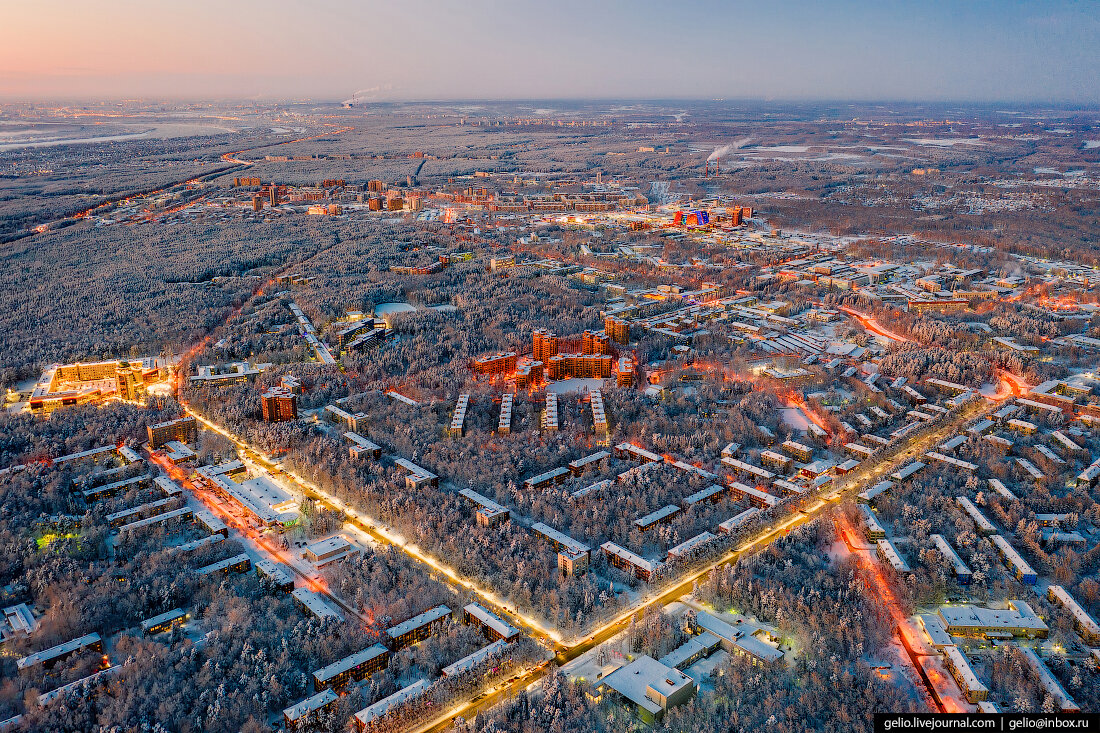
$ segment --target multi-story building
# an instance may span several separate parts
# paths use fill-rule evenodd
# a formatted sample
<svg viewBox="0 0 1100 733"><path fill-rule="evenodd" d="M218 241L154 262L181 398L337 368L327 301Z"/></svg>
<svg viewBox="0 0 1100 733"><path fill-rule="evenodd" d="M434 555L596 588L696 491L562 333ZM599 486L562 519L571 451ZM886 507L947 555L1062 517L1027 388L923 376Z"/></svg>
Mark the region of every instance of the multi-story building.
<svg viewBox="0 0 1100 733"><path fill-rule="evenodd" d="M629 343L630 337L630 326L628 321L612 316L607 316L605 319L605 327L604 331L611 341L616 343L625 344Z"/></svg>
<svg viewBox="0 0 1100 733"><path fill-rule="evenodd" d="M517 355L513 352L500 352L489 356L483 357L476 360L473 365L475 373L483 375L488 375L509 374L516 370Z"/></svg>
<svg viewBox="0 0 1100 733"><path fill-rule="evenodd" d="M298 416L297 405L297 396L289 389L280 386L269 389L261 395L263 418L265 422L279 422L296 420Z"/></svg>
<svg viewBox="0 0 1100 733"><path fill-rule="evenodd" d="M517 637L520 633L518 629L477 603L471 603L463 608L463 619L466 624L478 627L492 641L503 639L509 641Z"/></svg>
<svg viewBox="0 0 1100 733"><path fill-rule="evenodd" d="M596 354L605 354L610 353L610 340L606 333L602 331L595 331L585 330L582 336L582 353L587 355Z"/></svg>
<svg viewBox="0 0 1100 733"><path fill-rule="evenodd" d="M615 364L616 385L619 387L632 387L634 384L635 372L632 360L627 356L622 356Z"/></svg>
<svg viewBox="0 0 1100 733"><path fill-rule="evenodd" d="M604 354L558 354L549 358L549 378L557 380L571 378L610 378L612 375L614 360L612 356Z"/></svg>
<svg viewBox="0 0 1100 733"><path fill-rule="evenodd" d="M547 365L550 358L558 354L558 341L556 335L545 329L539 329L533 332L533 359Z"/></svg>
<svg viewBox="0 0 1100 733"><path fill-rule="evenodd" d="M451 609L445 605L439 605L385 630L390 640L390 646L396 651L423 640L438 632L452 615Z"/></svg>
<svg viewBox="0 0 1100 733"><path fill-rule="evenodd" d="M543 361L529 361L518 367L516 371L516 384L517 388L529 388L538 384L543 381L544 365Z"/></svg>
<svg viewBox="0 0 1100 733"><path fill-rule="evenodd" d="M195 418L190 415L175 419L162 422L147 426L148 441L150 450L156 450L171 441L177 441L184 444L191 444L197 442L197 424Z"/></svg>
<svg viewBox="0 0 1100 733"><path fill-rule="evenodd" d="M390 655L390 650L381 644L375 644L369 647L330 664L318 670L313 673L315 690L319 692L331 688L341 688L348 682L352 680L358 681L386 668Z"/></svg>

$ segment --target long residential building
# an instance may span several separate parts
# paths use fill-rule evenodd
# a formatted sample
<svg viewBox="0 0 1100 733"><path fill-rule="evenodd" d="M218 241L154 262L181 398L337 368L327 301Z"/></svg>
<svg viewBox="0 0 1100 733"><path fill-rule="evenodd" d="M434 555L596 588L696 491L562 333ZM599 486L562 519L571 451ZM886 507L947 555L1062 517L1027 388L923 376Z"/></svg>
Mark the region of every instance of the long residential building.
<svg viewBox="0 0 1100 733"><path fill-rule="evenodd" d="M612 542L606 542L601 545L609 564L634 574L637 578L646 582L652 581L659 567L657 563L651 562L628 550Z"/></svg>
<svg viewBox="0 0 1100 733"><path fill-rule="evenodd" d="M443 668L440 673L445 677L455 677L473 670L487 661L502 655L507 647L508 642L502 639L490 644Z"/></svg>
<svg viewBox="0 0 1100 733"><path fill-rule="evenodd" d="M284 723L288 726L296 726L303 723L309 716L334 704L339 698L333 690L323 690L283 710Z"/></svg>
<svg viewBox="0 0 1100 733"><path fill-rule="evenodd" d="M423 612L401 623L387 629L386 634L390 641L390 646L396 651L416 643L438 632L452 615L451 609L445 605L439 605Z"/></svg>
<svg viewBox="0 0 1100 733"><path fill-rule="evenodd" d="M326 603L320 595L307 588L297 588L290 594L297 605L308 614L322 621L329 619L343 620L342 614Z"/></svg>
<svg viewBox="0 0 1100 733"><path fill-rule="evenodd" d="M972 574L970 570L945 538L939 534L934 534L930 536L937 549L944 557L952 567L953 572L960 584L966 585L970 583L972 578Z"/></svg>
<svg viewBox="0 0 1100 733"><path fill-rule="evenodd" d="M994 535L989 538L1005 560L1014 571L1018 580L1026 585L1034 585L1037 581L1037 573L1011 545L1002 535Z"/></svg>
<svg viewBox="0 0 1100 733"><path fill-rule="evenodd" d="M966 657L956 645L949 645L944 648L944 657L945 665L958 683L969 703L976 703L988 699L989 689L980 681Z"/></svg>
<svg viewBox="0 0 1100 733"><path fill-rule="evenodd" d="M1065 588L1059 585L1051 585L1048 589L1048 599L1059 604L1074 617L1074 626L1087 644L1094 646L1100 644L1100 627L1095 620L1069 593Z"/></svg>
<svg viewBox="0 0 1100 733"><path fill-rule="evenodd" d="M968 497L958 496L957 502L971 518L980 534L991 535L996 533L996 528L978 509Z"/></svg>
<svg viewBox="0 0 1100 733"><path fill-rule="evenodd" d="M101 636L97 633L91 633L39 652L34 653L17 660L17 670L22 671L42 665L51 668L55 663L73 655L89 649L102 653L103 649Z"/></svg>
<svg viewBox="0 0 1100 733"><path fill-rule="evenodd" d="M463 608L463 619L465 623L480 628L485 635L491 640L502 640L510 641L519 636L520 631L478 603L471 603Z"/></svg>
<svg viewBox="0 0 1100 733"><path fill-rule="evenodd" d="M330 688L340 689L349 681L358 681L386 668L390 657L390 650L380 644L375 644L367 648L336 661L320 669L313 672L314 686L317 692Z"/></svg>
<svg viewBox="0 0 1100 733"><path fill-rule="evenodd" d="M422 679L355 713L354 719L358 729L362 731L387 713L400 705L414 700L427 692L430 686L429 680Z"/></svg>

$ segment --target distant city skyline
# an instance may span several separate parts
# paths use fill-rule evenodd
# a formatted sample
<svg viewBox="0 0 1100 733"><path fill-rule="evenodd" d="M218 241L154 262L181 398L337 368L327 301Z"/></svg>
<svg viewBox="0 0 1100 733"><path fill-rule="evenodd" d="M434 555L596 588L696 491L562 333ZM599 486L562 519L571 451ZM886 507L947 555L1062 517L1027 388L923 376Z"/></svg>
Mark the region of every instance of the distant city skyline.
<svg viewBox="0 0 1100 733"><path fill-rule="evenodd" d="M7 99L96 98L295 98L342 101L359 93L358 100L565 99L702 99L990 101L1094 104L1100 102L1100 16L1094 3L1063 0L1048 2L832 2L620 2L499 3L482 0L459 3L430 1L374 4L336 0L319 9L289 0L241 3L150 3L127 0L96 4L57 0L9 6L0 40L0 97Z"/></svg>

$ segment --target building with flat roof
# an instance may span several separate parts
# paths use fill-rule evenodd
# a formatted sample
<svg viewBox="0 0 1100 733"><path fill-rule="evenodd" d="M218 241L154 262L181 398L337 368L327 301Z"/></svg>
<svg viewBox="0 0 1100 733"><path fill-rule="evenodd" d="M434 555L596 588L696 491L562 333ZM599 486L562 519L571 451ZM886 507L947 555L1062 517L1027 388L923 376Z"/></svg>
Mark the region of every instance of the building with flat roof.
<svg viewBox="0 0 1100 733"><path fill-rule="evenodd" d="M1037 573L1017 551L1000 535L994 535L989 538L1006 562L1013 569L1018 580L1022 583L1033 586L1037 581Z"/></svg>
<svg viewBox="0 0 1100 733"><path fill-rule="evenodd" d="M712 540L716 539L715 535L708 531L705 531L683 542L668 550L667 555L669 561L676 560L688 560L698 556Z"/></svg>
<svg viewBox="0 0 1100 733"><path fill-rule="evenodd" d="M544 488L553 484L561 484L572 475L570 468L560 467L529 478L524 480L524 489L533 489Z"/></svg>
<svg viewBox="0 0 1100 733"><path fill-rule="evenodd" d="M719 638L722 648L728 652L749 657L754 664L773 664L782 659L783 653L778 649L762 641L752 634L746 633L745 629L737 628L713 615L703 611L696 613L695 622L696 630L708 632Z"/></svg>
<svg viewBox="0 0 1100 733"><path fill-rule="evenodd" d="M694 636L671 652L662 657L659 661L669 667L682 670L699 660L708 656L720 647L721 641L718 637L705 631Z"/></svg>
<svg viewBox="0 0 1100 733"><path fill-rule="evenodd" d="M645 532L652 528L669 521L675 516L681 512L681 507L674 505L668 505L637 519L633 521L633 526L643 532Z"/></svg>
<svg viewBox="0 0 1100 733"><path fill-rule="evenodd" d="M644 655L605 676L597 683L596 688L599 692L612 692L625 703L629 704L643 721L650 724L660 721L670 707L686 703L694 696L696 689L692 679L679 670L661 663L651 657Z"/></svg>
<svg viewBox="0 0 1100 733"><path fill-rule="evenodd" d="M1008 600L1008 609L990 609L972 605L944 606L939 609L938 613L948 633L955 636L996 639L1008 639L1013 637L1044 638L1048 635L1048 626L1038 617L1027 603L1021 600Z"/></svg>
<svg viewBox="0 0 1100 733"><path fill-rule="evenodd" d="M204 509L194 510L193 518L197 523L213 535L219 535L226 539L228 535L228 527L223 521L208 510Z"/></svg>
<svg viewBox="0 0 1100 733"><path fill-rule="evenodd" d="M461 437L464 433L464 426L470 400L470 393L464 393L459 396L448 431L448 434L453 437Z"/></svg>
<svg viewBox="0 0 1100 733"><path fill-rule="evenodd" d="M358 549L351 542L341 535L336 535L312 543L306 546L303 552L304 557L319 568L323 567L333 562L339 561L358 553Z"/></svg>
<svg viewBox="0 0 1100 733"><path fill-rule="evenodd" d="M39 623L25 602L8 607L4 608L4 626L0 628L2 635L1 641L6 641L14 637L27 637L39 628Z"/></svg>
<svg viewBox="0 0 1100 733"><path fill-rule="evenodd" d="M470 489L462 489L458 494L476 507L475 516L477 524L482 526L491 527L497 526L510 519L510 510L482 495Z"/></svg>
<svg viewBox="0 0 1100 733"><path fill-rule="evenodd" d="M297 420L298 416L297 401L297 394L286 388L279 386L270 388L261 395L262 418L266 422L280 422Z"/></svg>
<svg viewBox="0 0 1100 733"><path fill-rule="evenodd" d="M911 569L890 540L886 538L881 538L876 541L876 549L879 557L891 565L898 573L910 573Z"/></svg>
<svg viewBox="0 0 1100 733"><path fill-rule="evenodd" d="M606 450L602 450L597 452L576 460L572 461L568 464L569 470L576 476L580 476L590 469L598 469L606 465L608 460L612 455Z"/></svg>
<svg viewBox="0 0 1100 733"><path fill-rule="evenodd" d="M722 534L729 534L745 524L761 511L759 508L753 507L741 512L733 517L724 521L719 524L719 532Z"/></svg>
<svg viewBox="0 0 1100 733"><path fill-rule="evenodd" d="M501 408L498 421L498 426L497 430L498 434L510 434L514 399L514 393L505 393L501 399Z"/></svg>
<svg viewBox="0 0 1100 733"><path fill-rule="evenodd" d="M958 683L968 702L975 703L988 699L989 689L980 681L966 657L956 645L949 645L943 648L945 665Z"/></svg>
<svg viewBox="0 0 1100 733"><path fill-rule="evenodd" d="M147 425L148 445L150 450L158 449L170 441L177 441L184 444L192 444L196 442L198 434L197 423L193 416L188 415L175 419Z"/></svg>
<svg viewBox="0 0 1100 733"><path fill-rule="evenodd" d="M395 458L394 463L405 475L405 479L406 487L410 489L417 489L424 485L428 485L434 487L438 487L438 476L435 474L404 458Z"/></svg>
<svg viewBox="0 0 1100 733"><path fill-rule="evenodd" d="M265 472L238 483L230 476L244 472L244 467L238 460L216 466L202 466L195 472L195 480L204 486L230 499L266 526L290 526L299 521L298 502L294 495Z"/></svg>
<svg viewBox="0 0 1100 733"><path fill-rule="evenodd" d="M207 565L196 570L196 574L203 576L222 574L228 575L231 571L241 573L251 570L251 560L247 554L242 553L208 565Z"/></svg>
<svg viewBox="0 0 1100 733"><path fill-rule="evenodd" d="M320 691L330 688L340 689L350 680L359 681L387 667L391 651L381 644L375 644L367 648L336 661L320 669L313 672L315 690Z"/></svg>
<svg viewBox="0 0 1100 733"><path fill-rule="evenodd" d="M272 365L270 363L258 364L251 364L247 362L234 362L220 365L198 365L196 374L191 376L190 380L192 384L215 385L241 382L258 375Z"/></svg>
<svg viewBox="0 0 1100 733"><path fill-rule="evenodd" d="M438 632L452 615L451 609L445 605L439 605L423 612L399 624L393 626L386 630L392 648L396 651L425 639Z"/></svg>
<svg viewBox="0 0 1100 733"><path fill-rule="evenodd" d="M957 502L969 516L976 526L979 533L989 535L996 533L996 528L978 509L968 497L958 496Z"/></svg>
<svg viewBox="0 0 1100 733"><path fill-rule="evenodd" d="M859 509L866 525L866 535L868 539L873 540L886 539L886 533L870 506L865 504L859 504Z"/></svg>
<svg viewBox="0 0 1100 733"><path fill-rule="evenodd" d="M729 486L732 493L741 499L749 501L750 504L761 509L767 509L775 506L780 503L780 499L762 490L734 481Z"/></svg>
<svg viewBox="0 0 1100 733"><path fill-rule="evenodd" d="M282 564L265 558L256 561L255 565L257 576L272 584L276 590L287 592L293 590L295 582L293 577Z"/></svg>
<svg viewBox="0 0 1100 733"><path fill-rule="evenodd" d="M1045 690L1057 703L1061 712L1066 713L1080 713L1080 708L1034 650L1027 647L1018 646L1019 651L1024 655L1028 663L1035 672Z"/></svg>
<svg viewBox="0 0 1100 733"><path fill-rule="evenodd" d="M972 578L972 574L970 570L949 543L942 535L936 534L932 534L930 537L937 549L944 557L951 566L954 574L960 584L965 585L970 583Z"/></svg>
<svg viewBox="0 0 1100 733"><path fill-rule="evenodd" d="M365 456L374 460L380 459L382 454L382 448L366 438L357 433L348 431L344 433L344 437L349 445L349 456L354 459L357 459Z"/></svg>

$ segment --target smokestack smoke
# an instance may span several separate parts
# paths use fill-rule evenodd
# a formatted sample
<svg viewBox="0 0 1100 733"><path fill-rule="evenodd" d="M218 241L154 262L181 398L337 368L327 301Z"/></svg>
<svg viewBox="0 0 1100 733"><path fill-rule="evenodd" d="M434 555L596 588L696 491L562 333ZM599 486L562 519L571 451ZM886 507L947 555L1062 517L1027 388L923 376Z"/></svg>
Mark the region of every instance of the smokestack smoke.
<svg viewBox="0 0 1100 733"><path fill-rule="evenodd" d="M708 162L713 161L728 154L732 150L740 149L753 140L753 137L745 137L731 144L717 148L708 156L707 160Z"/></svg>

